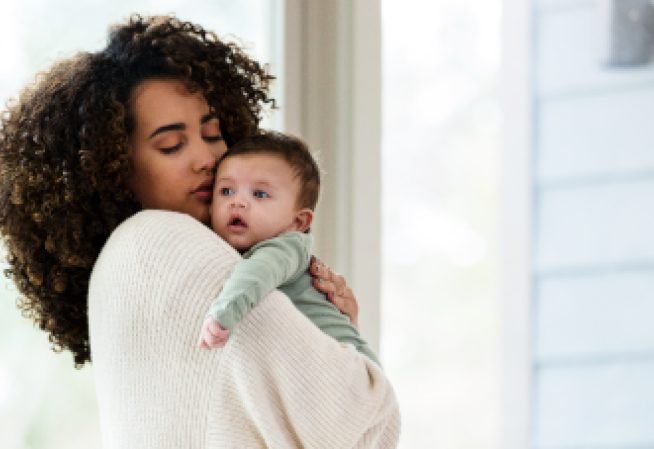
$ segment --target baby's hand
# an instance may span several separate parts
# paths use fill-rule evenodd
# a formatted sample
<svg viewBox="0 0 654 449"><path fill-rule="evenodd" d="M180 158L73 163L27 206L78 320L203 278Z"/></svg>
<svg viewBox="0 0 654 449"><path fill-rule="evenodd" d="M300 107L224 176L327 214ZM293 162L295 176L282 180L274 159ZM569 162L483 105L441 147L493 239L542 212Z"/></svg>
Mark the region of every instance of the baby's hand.
<svg viewBox="0 0 654 449"><path fill-rule="evenodd" d="M205 349L222 348L226 343L230 330L222 328L212 317L207 317L204 322L201 331L200 338L198 342L198 346Z"/></svg>

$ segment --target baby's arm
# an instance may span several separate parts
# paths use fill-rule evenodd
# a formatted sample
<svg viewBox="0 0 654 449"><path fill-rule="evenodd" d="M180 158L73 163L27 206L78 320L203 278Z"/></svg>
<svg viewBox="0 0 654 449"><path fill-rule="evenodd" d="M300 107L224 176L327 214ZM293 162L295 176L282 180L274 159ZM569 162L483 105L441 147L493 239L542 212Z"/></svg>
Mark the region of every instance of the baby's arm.
<svg viewBox="0 0 654 449"><path fill-rule="evenodd" d="M302 274L308 267L313 238L308 233L288 232L259 243L249 252L249 256L236 264L217 299L213 302L203 324L198 345L207 349L224 346L230 333L234 331L247 312L259 303L261 299L280 286Z"/></svg>

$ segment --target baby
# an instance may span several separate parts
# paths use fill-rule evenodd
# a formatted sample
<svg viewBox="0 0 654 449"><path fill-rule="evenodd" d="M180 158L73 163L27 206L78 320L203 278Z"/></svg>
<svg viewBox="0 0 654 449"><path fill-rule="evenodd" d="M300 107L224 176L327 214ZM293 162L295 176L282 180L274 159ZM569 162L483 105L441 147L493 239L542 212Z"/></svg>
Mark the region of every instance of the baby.
<svg viewBox="0 0 654 449"><path fill-rule="evenodd" d="M234 146L221 158L217 170L211 214L213 230L243 255L243 260L236 264L217 299L212 304L202 327L199 343L200 347L209 349L223 346L245 315L273 290L278 289L287 295L299 310L326 334L343 343L351 343L359 351L381 366L376 355L349 320L314 287L308 270L313 239L309 232L320 191L320 171L306 144L295 137L275 132L266 132L243 140Z"/></svg>

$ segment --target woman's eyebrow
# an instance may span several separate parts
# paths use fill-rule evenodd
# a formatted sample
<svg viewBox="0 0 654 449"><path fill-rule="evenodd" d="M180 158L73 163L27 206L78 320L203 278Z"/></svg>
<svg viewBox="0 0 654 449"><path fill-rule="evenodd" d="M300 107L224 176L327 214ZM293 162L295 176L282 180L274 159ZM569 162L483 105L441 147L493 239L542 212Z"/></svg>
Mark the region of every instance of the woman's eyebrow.
<svg viewBox="0 0 654 449"><path fill-rule="evenodd" d="M166 125L158 128L150 135L148 139L151 139L157 135L161 133L176 130L184 130L186 129L186 125L182 123L176 123L174 124Z"/></svg>
<svg viewBox="0 0 654 449"><path fill-rule="evenodd" d="M201 122L201 124L204 124L213 119L219 119L215 115L210 113L202 117Z"/></svg>
<svg viewBox="0 0 654 449"><path fill-rule="evenodd" d="M151 139L155 136L161 133L169 131L182 130L186 130L186 125L183 123L176 123L174 124L166 125L158 128L150 135L148 139ZM201 124L204 124L213 119L219 119L215 115L211 114L206 114L208 115L203 116L201 120Z"/></svg>

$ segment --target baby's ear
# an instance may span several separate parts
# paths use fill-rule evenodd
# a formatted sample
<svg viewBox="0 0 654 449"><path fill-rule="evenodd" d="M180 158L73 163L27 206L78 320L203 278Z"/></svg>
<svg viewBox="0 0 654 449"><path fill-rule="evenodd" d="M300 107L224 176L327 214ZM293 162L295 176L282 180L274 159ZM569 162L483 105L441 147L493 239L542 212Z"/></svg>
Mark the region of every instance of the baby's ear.
<svg viewBox="0 0 654 449"><path fill-rule="evenodd" d="M312 222L313 218L313 211L307 208L305 208L296 212L296 214L292 223L289 227L288 231L292 231L305 232L310 226Z"/></svg>

